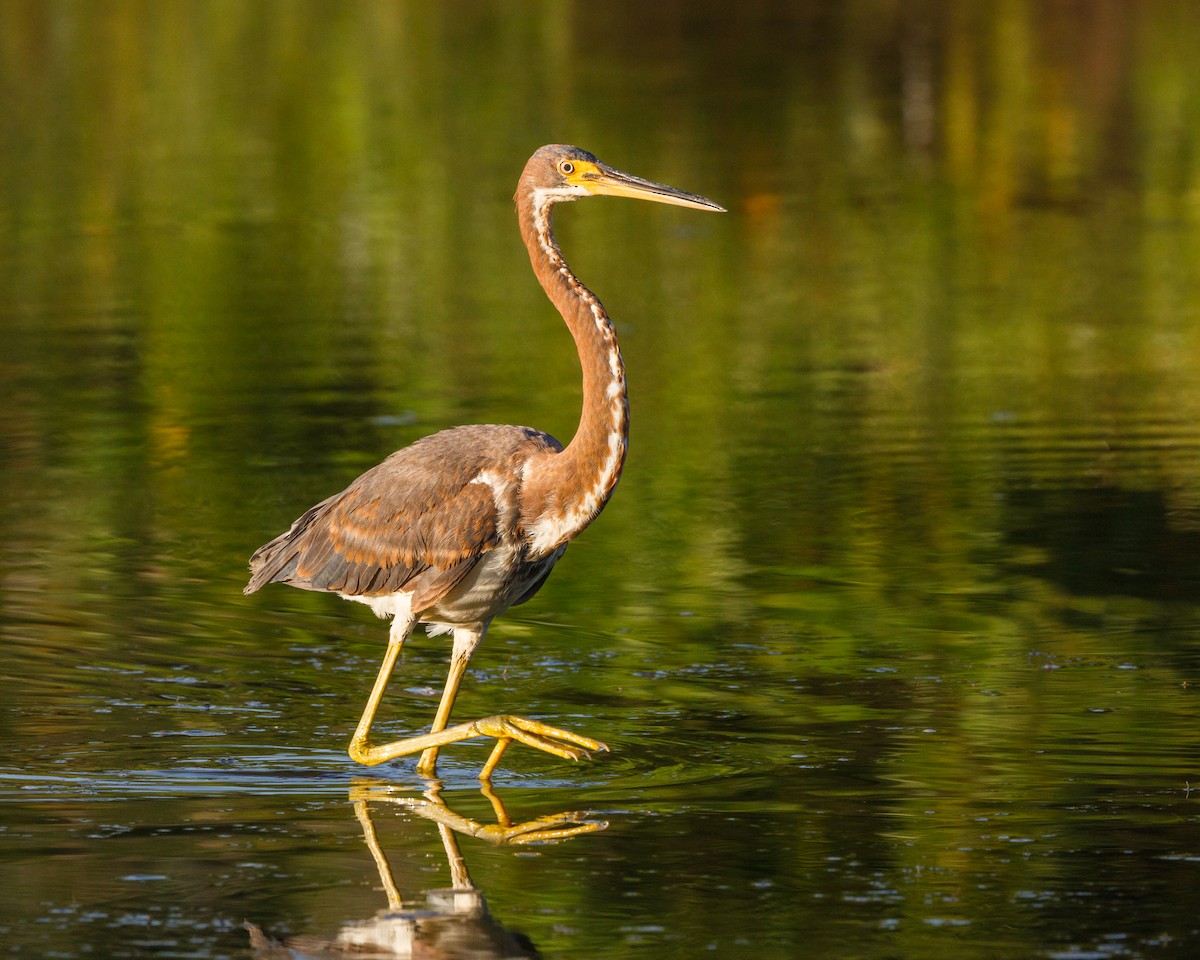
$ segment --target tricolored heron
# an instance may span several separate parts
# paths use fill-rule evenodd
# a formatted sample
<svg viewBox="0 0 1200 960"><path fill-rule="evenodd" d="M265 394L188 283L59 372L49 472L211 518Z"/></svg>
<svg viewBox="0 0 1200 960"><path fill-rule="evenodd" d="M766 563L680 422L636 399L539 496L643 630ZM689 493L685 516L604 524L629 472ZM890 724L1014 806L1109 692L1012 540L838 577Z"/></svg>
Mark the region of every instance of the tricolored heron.
<svg viewBox="0 0 1200 960"><path fill-rule="evenodd" d="M563 758L578 759L590 750L608 750L599 741L520 716L498 715L447 727L462 675L494 616L530 599L542 585L570 542L592 522L610 498L623 468L628 434L628 408L625 372L613 323L595 295L582 284L565 261L552 232L553 205L595 195L624 196L718 212L724 209L708 199L617 171L575 146L547 145L534 152L521 175L515 197L520 229L536 276L574 337L582 369L582 411L576 435L565 448L550 435L525 426L471 425L444 430L396 452L340 492L309 509L288 530L253 553L247 595L274 581L367 603L379 617L392 617L387 652L348 750L351 758L368 766L421 751L417 772L432 777L441 746L484 735L497 741L479 777L487 780L512 739ZM429 733L381 745L370 745L367 738L403 643L417 624L425 624L429 634L453 633L449 676Z"/></svg>

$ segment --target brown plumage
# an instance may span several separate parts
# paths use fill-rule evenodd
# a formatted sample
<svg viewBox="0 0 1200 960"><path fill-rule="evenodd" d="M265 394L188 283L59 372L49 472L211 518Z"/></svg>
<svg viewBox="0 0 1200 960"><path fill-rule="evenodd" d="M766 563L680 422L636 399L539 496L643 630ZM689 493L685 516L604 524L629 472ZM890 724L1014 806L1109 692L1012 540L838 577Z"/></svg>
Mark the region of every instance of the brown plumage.
<svg viewBox="0 0 1200 960"><path fill-rule="evenodd" d="M245 591L250 594L271 581L301 588L355 596L385 597L402 590L412 592L412 611L424 615L472 571L481 558L502 543L521 543L525 538L519 521L520 469L533 455L562 450L555 438L528 428L474 424L450 429L420 440L394 454L356 479L348 488L311 508L285 533L263 546L251 559L252 578ZM498 476L496 486L476 479L489 471Z"/></svg>
<svg viewBox="0 0 1200 960"><path fill-rule="evenodd" d="M504 714L446 728L457 689L471 656L494 616L534 596L571 540L590 524L612 495L623 466L628 433L628 411L624 368L612 323L597 298L572 273L554 239L550 220L553 203L602 194L636 197L719 212L720 207L706 199L615 171L577 147L553 145L539 149L524 168L515 197L519 222L535 274L566 323L576 343L583 372L583 402L579 428L567 448L545 433L526 427L483 425L455 427L417 441L361 475L348 488L309 509L284 533L254 552L247 595L272 582L332 593L370 605L378 615L393 617L387 654L349 749L351 757L369 765L420 751L419 772L432 776L440 746L479 735L494 737L496 745L480 776L487 779L511 739L574 760L589 750L607 750L603 743L524 718ZM417 623L428 625L431 633L453 632L454 642L450 673L430 734L372 747L366 739L401 646Z"/></svg>

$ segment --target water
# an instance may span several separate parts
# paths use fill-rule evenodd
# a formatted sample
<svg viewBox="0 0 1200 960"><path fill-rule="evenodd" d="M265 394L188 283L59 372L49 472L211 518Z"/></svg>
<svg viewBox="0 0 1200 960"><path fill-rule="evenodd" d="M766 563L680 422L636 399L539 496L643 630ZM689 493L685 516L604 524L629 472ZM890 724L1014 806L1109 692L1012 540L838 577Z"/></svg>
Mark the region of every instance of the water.
<svg viewBox="0 0 1200 960"><path fill-rule="evenodd" d="M1188 3L1062 5L833 3L663 6L494 4L13 3L0 21L0 811L0 954L65 957L247 957L284 939L308 956L345 954L348 937L412 937L457 956L638 957L1164 957L1196 954L1200 767L1200 340L1194 67L1200 20ZM545 141L578 142L619 167L711 196L731 209L723 218L618 200L573 205L557 224L566 255L616 316L629 369L634 437L622 487L535 600L494 624L464 686L458 718L516 710L605 740L613 751L575 765L513 747L488 797L474 777L488 746L464 743L443 753L440 794L415 775L411 759L367 771L343 753L382 653L386 627L356 605L276 587L243 599L246 557L302 511L401 444L460 421L528 423L568 438L577 417L578 370L567 337L530 278L508 199L526 155ZM431 718L447 664L445 641L416 637L406 650L378 726L382 737L415 732ZM523 845L497 823L579 832Z"/></svg>

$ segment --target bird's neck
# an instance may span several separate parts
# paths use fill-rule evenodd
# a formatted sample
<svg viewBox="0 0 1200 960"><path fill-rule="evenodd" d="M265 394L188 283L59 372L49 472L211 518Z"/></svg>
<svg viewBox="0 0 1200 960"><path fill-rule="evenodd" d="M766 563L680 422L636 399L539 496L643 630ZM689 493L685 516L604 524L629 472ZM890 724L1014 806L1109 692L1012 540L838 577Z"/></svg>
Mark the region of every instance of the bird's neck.
<svg viewBox="0 0 1200 960"><path fill-rule="evenodd" d="M614 327L598 298L574 275L553 238L551 226L552 202L534 192L532 202L520 205L519 221L535 274L550 300L562 315L576 343L582 370L582 410L577 432L563 451L537 466L526 479L529 497L528 532L535 553L550 552L582 531L604 507L615 488L624 464L628 437L628 406L625 371Z"/></svg>

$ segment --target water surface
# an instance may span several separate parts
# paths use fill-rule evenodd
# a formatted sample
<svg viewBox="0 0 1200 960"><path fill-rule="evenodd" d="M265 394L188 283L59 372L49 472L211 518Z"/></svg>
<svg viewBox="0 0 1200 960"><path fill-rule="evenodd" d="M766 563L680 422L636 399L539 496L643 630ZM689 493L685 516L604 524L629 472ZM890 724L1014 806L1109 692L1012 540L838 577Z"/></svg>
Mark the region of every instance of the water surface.
<svg viewBox="0 0 1200 960"><path fill-rule="evenodd" d="M448 956L610 957L1157 957L1194 955L1200 936L1200 724L1200 239L1193 57L1200 21L1190 4L876 3L606 5L603 18L579 4L52 3L6 3L0 22L0 868L0 953L65 957L250 957L252 926L311 955L335 955L391 905L390 936L416 928ZM526 156L549 141L577 142L619 167L711 196L731 210L723 217L615 200L572 205L557 218L566 255L616 317L630 374L633 444L618 495L533 602L495 623L465 683L457 717L520 711L607 741L613 752L575 765L513 747L489 798L475 779L486 743L446 750L435 796L405 760L366 771L343 752L382 654L387 628L359 606L277 587L243 599L246 557L302 511L402 444L461 421L528 423L568 439L578 416L578 367L567 335L530 276L509 199ZM431 719L447 664L446 642L419 636L407 648L379 725L385 737L417 731ZM561 815L584 830L558 842L494 843L497 824Z"/></svg>

